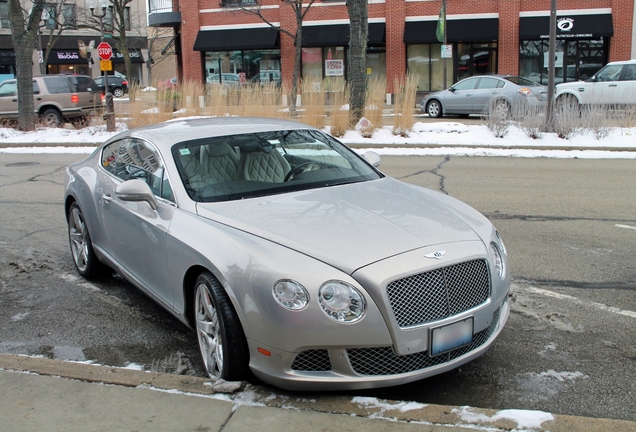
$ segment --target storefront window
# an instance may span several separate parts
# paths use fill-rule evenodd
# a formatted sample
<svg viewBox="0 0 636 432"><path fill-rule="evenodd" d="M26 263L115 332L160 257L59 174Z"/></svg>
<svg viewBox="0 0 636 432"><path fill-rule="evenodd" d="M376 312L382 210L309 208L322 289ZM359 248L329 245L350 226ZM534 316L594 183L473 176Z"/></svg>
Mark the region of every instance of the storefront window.
<svg viewBox="0 0 636 432"><path fill-rule="evenodd" d="M457 46L457 81L467 77L476 75L493 74L497 72L497 67L496 44L492 43L480 44L467 44L459 43Z"/></svg>
<svg viewBox="0 0 636 432"><path fill-rule="evenodd" d="M251 51L206 52L205 57L205 77L207 83L226 86L236 86L249 83L266 85L270 83L277 85L281 84L280 50L253 50Z"/></svg>
<svg viewBox="0 0 636 432"><path fill-rule="evenodd" d="M384 50L381 52L372 52L368 49L367 56L367 66L368 78L386 79L386 54Z"/></svg>
<svg viewBox="0 0 636 432"><path fill-rule="evenodd" d="M418 76L418 91L434 91L444 89L443 79L444 61L441 57L441 44L418 44L416 45L408 45L407 50L407 63L408 73ZM448 87L452 82L452 78L453 66L452 59L447 59L446 72Z"/></svg>
<svg viewBox="0 0 636 432"><path fill-rule="evenodd" d="M555 83L590 79L601 67L607 63L607 40L600 38L596 40L585 39L579 40L557 40L555 56ZM521 41L520 46L519 69L521 76L543 84L548 84L549 50L549 44L547 40Z"/></svg>

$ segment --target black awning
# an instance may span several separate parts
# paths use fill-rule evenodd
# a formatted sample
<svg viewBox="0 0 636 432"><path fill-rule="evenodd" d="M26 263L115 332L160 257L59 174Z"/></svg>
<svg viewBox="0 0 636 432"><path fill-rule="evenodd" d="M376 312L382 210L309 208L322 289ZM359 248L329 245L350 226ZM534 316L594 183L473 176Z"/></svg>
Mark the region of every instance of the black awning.
<svg viewBox="0 0 636 432"><path fill-rule="evenodd" d="M499 22L498 18L480 18L478 19L469 19L447 20L447 40L449 43L456 42L482 42L498 40L498 30ZM405 22L404 43L407 44L432 43L440 43L436 38L437 20L427 21Z"/></svg>
<svg viewBox="0 0 636 432"><path fill-rule="evenodd" d="M613 36L613 23L611 14L595 14L591 15L557 15L557 26L556 39L583 39L590 38L609 37ZM539 17L520 17L520 40L532 40L545 39L549 38L549 28L550 16L543 16Z"/></svg>
<svg viewBox="0 0 636 432"><path fill-rule="evenodd" d="M0 65L4 66L8 66L15 65L15 61L16 59L14 50L8 50L0 49Z"/></svg>
<svg viewBox="0 0 636 432"><path fill-rule="evenodd" d="M143 57L140 51L136 49L129 48L129 55L132 63L144 63ZM125 64L123 54L117 50L113 49L113 55L111 59L114 64Z"/></svg>
<svg viewBox="0 0 636 432"><path fill-rule="evenodd" d="M279 47L279 30L271 27L264 28L233 29L227 30L213 30L199 31L193 47L194 51L209 51L213 52L218 51L251 50L262 49L274 49Z"/></svg>
<svg viewBox="0 0 636 432"><path fill-rule="evenodd" d="M348 46L350 37L350 24L336 24L334 25L303 26L302 31L302 47L308 47ZM385 23L370 23L368 27L368 45L372 46L385 45Z"/></svg>

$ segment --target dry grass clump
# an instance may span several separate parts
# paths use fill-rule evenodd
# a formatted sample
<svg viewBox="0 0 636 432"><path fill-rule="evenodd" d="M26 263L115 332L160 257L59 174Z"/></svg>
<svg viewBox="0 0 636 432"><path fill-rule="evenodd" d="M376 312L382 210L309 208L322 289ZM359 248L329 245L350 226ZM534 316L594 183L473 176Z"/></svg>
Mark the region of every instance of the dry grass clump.
<svg viewBox="0 0 636 432"><path fill-rule="evenodd" d="M323 84L319 81L309 79L303 81L301 86L302 90L302 116L299 120L313 127L321 129L325 127L326 123L326 97Z"/></svg>
<svg viewBox="0 0 636 432"><path fill-rule="evenodd" d="M512 118L520 129L529 137L533 139L540 139L543 135L546 120L545 115L545 108L543 107L521 103L514 108L512 114Z"/></svg>
<svg viewBox="0 0 636 432"><path fill-rule="evenodd" d="M330 89L329 96L329 100L331 105L330 110L330 131L333 136L338 137L343 137L349 126L350 118L349 120L348 97L349 93L348 88L344 80L325 79L326 88Z"/></svg>
<svg viewBox="0 0 636 432"><path fill-rule="evenodd" d="M394 111L393 134L408 137L414 122L414 117L416 106L416 97L418 77L413 74L407 74L406 79L396 79L394 83L394 90L396 99L394 107Z"/></svg>
<svg viewBox="0 0 636 432"><path fill-rule="evenodd" d="M364 117L371 123L359 132L365 137L370 139L375 129L382 127L383 123L383 118L382 118L385 101L386 87L386 79L383 77L373 77L368 81L366 101L364 113Z"/></svg>

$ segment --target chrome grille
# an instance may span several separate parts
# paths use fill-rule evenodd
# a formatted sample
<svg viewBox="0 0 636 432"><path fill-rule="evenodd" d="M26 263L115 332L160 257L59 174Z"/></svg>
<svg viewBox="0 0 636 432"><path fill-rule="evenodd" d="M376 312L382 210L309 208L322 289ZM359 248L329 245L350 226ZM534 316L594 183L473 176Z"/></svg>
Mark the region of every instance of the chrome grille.
<svg viewBox="0 0 636 432"><path fill-rule="evenodd" d="M389 283L387 287L387 293L392 310L398 324L401 328L423 324L452 316L482 304L490 297L490 279L486 260L473 260L403 278Z"/></svg>
<svg viewBox="0 0 636 432"><path fill-rule="evenodd" d="M307 350L300 353L295 359L291 367L292 370L301 371L330 371L332 367L329 355L328 350L324 349L315 349L311 350Z"/></svg>
<svg viewBox="0 0 636 432"><path fill-rule="evenodd" d="M499 321L500 308L493 315L493 321L489 327L473 335L472 343L431 358L426 351L402 356L397 355L391 346L387 347L365 348L348 349L347 353L353 370L360 375L391 375L418 371L454 360L483 345L490 337L494 331Z"/></svg>

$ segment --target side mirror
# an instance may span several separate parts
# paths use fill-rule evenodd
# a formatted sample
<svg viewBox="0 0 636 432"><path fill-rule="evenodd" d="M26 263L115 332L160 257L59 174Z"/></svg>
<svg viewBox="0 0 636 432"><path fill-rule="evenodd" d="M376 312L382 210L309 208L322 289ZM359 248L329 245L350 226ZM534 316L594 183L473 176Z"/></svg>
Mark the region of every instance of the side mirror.
<svg viewBox="0 0 636 432"><path fill-rule="evenodd" d="M123 201L134 202L147 202L154 211L158 208L158 203L153 193L147 183L140 179L132 179L134 180L129 180L122 183L116 188L116 196Z"/></svg>
<svg viewBox="0 0 636 432"><path fill-rule="evenodd" d="M454 93L456 90L454 87L451 87L448 89L449 91Z"/></svg>
<svg viewBox="0 0 636 432"><path fill-rule="evenodd" d="M363 154L363 158L374 167L379 167L381 163L381 157L376 153L372 151L368 151Z"/></svg>

